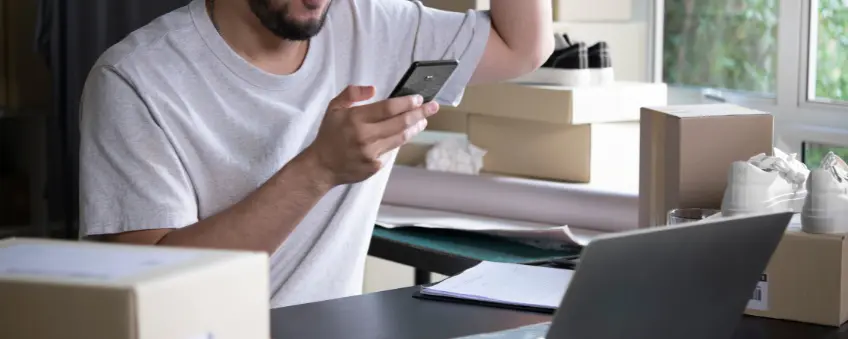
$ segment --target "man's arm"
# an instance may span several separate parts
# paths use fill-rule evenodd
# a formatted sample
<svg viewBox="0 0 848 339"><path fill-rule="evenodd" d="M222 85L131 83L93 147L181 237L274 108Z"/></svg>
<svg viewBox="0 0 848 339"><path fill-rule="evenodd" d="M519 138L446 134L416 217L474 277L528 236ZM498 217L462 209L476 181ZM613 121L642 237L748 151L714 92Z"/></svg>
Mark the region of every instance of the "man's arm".
<svg viewBox="0 0 848 339"><path fill-rule="evenodd" d="M150 139L135 139L137 134L127 130L153 126L151 121L142 120L127 124L112 124L109 112L131 110L129 106L140 106L135 100L114 101L110 94L123 95L124 100L133 97L124 90L129 88L122 82L109 76L94 80L89 95L106 95L106 99L96 100L97 96L86 97L93 100L85 119L82 148L88 159L81 173L82 193L88 223L101 226L95 231L97 239L123 243L263 251L273 254L319 200L333 187L363 181L381 169L380 156L398 147L424 128L427 118L438 111L437 103L424 104L419 96L406 96L354 107L355 103L372 98L376 94L373 87L350 86L330 102L315 141L256 190L242 200L217 214L185 226L173 227L186 217L156 218L164 214L185 214L194 209L185 202L174 204L175 196L186 196L179 188L169 193L151 190L149 186L174 187L175 176L162 167L169 165L167 154L156 156L151 153L151 147L158 153L166 153ZM112 169L128 182L113 182L105 186L100 178L110 171L110 164L119 168ZM171 224L143 225L151 220L170 220ZM102 223L122 223L103 233ZM129 120L145 114L120 115ZM121 142L108 142L115 135L122 136ZM145 172L144 167L156 169L155 175ZM94 73L101 76L112 73Z"/></svg>
<svg viewBox="0 0 848 339"><path fill-rule="evenodd" d="M177 246L262 251L273 253L301 221L307 213L332 187L329 178L323 174L315 157L310 153L302 153L291 161L259 188L244 199L227 209L211 217L181 228L166 228L135 231L106 235L98 237L107 241L148 245L152 244Z"/></svg>
<svg viewBox="0 0 848 339"><path fill-rule="evenodd" d="M491 0L490 8L492 28L484 53L471 79L472 84L502 81L520 76L530 72L540 67L553 51L554 45L552 30L552 4L550 0Z"/></svg>

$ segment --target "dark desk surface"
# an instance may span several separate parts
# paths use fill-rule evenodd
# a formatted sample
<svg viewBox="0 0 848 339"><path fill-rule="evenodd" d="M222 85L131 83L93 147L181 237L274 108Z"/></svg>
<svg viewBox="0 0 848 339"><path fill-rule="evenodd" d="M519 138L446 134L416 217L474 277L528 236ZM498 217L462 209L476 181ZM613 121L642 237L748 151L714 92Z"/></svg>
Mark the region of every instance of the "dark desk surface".
<svg viewBox="0 0 848 339"><path fill-rule="evenodd" d="M401 289L334 300L271 310L272 334L274 339L293 338L323 339L328 338L363 339L432 339L449 338L503 330L552 320L550 315L479 306L417 299L412 297L417 287ZM744 316L733 339L848 339L848 325L841 329Z"/></svg>

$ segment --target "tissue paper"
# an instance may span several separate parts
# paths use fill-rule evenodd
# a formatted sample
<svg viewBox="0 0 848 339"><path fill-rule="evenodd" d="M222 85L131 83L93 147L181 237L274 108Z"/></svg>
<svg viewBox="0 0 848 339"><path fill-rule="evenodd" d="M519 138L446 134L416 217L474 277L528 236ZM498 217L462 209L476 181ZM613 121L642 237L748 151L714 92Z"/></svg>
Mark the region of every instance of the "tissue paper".
<svg viewBox="0 0 848 339"><path fill-rule="evenodd" d="M428 170L466 174L478 174L483 166L483 157L486 153L486 151L472 144L466 139L451 138L440 141L429 150L426 157L425 165Z"/></svg>

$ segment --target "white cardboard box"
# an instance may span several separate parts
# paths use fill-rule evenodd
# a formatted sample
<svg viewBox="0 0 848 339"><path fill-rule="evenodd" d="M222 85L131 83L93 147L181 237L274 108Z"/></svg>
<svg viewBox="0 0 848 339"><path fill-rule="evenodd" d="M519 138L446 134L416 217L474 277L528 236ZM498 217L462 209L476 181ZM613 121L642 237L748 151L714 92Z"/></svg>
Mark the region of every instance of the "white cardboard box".
<svg viewBox="0 0 848 339"><path fill-rule="evenodd" d="M11 239L0 242L0 338L54 339L166 339L270 339L270 322L267 254L259 253L213 250L200 250L53 240Z"/></svg>

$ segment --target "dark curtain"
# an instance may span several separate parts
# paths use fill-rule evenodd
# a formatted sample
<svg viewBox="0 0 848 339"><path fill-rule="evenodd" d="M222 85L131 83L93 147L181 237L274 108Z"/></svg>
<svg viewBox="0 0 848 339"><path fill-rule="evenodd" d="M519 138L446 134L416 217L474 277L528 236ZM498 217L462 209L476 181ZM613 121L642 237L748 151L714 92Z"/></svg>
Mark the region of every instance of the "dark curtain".
<svg viewBox="0 0 848 339"><path fill-rule="evenodd" d="M79 102L86 77L97 58L109 47L119 41L131 32L158 17L175 9L188 4L191 0L40 0L37 42L38 50L48 61L54 82L53 87L55 101L54 110L47 120L48 187L47 192L51 222L61 221L65 227L53 236L72 238L78 237L78 184Z"/></svg>

